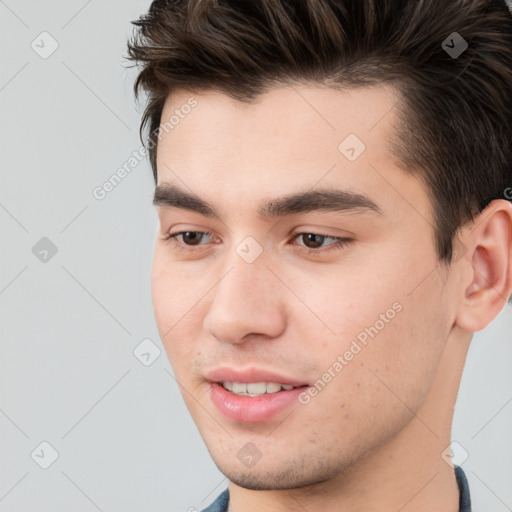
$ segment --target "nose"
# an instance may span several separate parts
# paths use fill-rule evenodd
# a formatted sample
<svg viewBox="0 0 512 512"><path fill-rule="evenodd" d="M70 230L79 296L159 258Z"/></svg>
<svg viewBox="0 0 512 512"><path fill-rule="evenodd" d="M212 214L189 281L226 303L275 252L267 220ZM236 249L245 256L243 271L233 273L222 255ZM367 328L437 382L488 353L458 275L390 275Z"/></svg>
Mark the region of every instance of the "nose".
<svg viewBox="0 0 512 512"><path fill-rule="evenodd" d="M204 328L213 336L225 343L240 344L245 342L254 335L267 338L276 338L285 330L286 316L286 289L272 271L267 267L263 258L249 264L237 256L232 262L224 276L212 291L213 297L212 301L204 319Z"/></svg>

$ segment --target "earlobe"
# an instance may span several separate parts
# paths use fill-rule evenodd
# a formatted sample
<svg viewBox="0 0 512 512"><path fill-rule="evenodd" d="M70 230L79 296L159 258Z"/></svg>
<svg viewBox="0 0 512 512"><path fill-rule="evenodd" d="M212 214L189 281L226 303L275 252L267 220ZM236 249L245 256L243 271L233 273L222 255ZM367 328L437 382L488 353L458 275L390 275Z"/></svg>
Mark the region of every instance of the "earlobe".
<svg viewBox="0 0 512 512"><path fill-rule="evenodd" d="M467 252L461 264L465 265L460 292L460 300L456 322L461 327L471 332L476 332L483 329L501 312L512 292L512 204L504 200L495 200L488 205L474 220L463 239ZM466 265L472 266L469 270Z"/></svg>

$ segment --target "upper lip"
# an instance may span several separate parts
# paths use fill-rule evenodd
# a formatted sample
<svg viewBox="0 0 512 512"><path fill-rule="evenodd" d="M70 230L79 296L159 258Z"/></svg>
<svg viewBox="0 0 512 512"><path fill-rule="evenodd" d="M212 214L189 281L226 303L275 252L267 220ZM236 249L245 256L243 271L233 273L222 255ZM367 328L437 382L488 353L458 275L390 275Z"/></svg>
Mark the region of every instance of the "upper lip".
<svg viewBox="0 0 512 512"><path fill-rule="evenodd" d="M299 386L308 385L306 382L302 381L264 369L259 369L255 367L252 367L244 369L239 369L227 367L221 367L210 370L205 374L205 378L212 382L232 382L247 383L268 382L291 385L295 387Z"/></svg>

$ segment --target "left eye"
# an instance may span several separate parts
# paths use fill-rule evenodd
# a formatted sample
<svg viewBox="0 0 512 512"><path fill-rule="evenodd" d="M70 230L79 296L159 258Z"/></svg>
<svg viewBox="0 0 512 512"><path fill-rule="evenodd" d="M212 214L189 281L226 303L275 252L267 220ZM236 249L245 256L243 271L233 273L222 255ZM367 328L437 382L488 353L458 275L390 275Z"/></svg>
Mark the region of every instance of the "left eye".
<svg viewBox="0 0 512 512"><path fill-rule="evenodd" d="M307 249L316 249L323 244L323 242L329 239L332 240L344 240L337 237L325 235L314 233L299 233L294 236L294 238L300 238L304 242ZM307 245L312 242L312 246ZM331 243L326 245L332 245Z"/></svg>

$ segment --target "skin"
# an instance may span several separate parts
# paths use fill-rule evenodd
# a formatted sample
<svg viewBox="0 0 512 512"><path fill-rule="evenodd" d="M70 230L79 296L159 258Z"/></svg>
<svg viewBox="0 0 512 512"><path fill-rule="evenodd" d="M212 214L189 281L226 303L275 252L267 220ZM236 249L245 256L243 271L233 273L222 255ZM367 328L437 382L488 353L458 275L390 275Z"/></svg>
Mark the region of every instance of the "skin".
<svg viewBox="0 0 512 512"><path fill-rule="evenodd" d="M464 227L459 237L465 254L449 267L440 263L434 248L431 205L421 181L401 168L388 148L396 120L393 108L399 98L389 85L341 92L305 83L271 89L251 105L240 103L217 91L175 92L166 99L162 120L194 96L198 105L167 134L162 133L157 156L158 184L173 183L211 203L221 214L220 221L180 208L157 206L160 225L155 241L152 274L152 298L158 329L187 406L216 465L230 480L230 511L407 511L458 511L458 490L453 470L441 455L449 444L453 410L464 362L473 332L483 329L499 314L512 290L512 204L498 199ZM229 421L213 406L204 373L218 366L266 368L313 385L362 332L398 301L403 309L306 405L297 403L270 421L251 424ZM379 205L383 214L311 212L265 221L256 217L257 206L265 199L328 185L363 193ZM168 232L195 231L212 232L185 254L162 239ZM352 243L325 253L334 240L327 238L314 255L302 251L309 241L292 233L318 233L351 238ZM367 149L352 163L337 148L350 132L363 141ZM252 263L247 263L234 250L248 235L257 240L264 252ZM236 454L249 441L262 453L261 459L249 469ZM177 237L178 246L187 247L183 237Z"/></svg>

